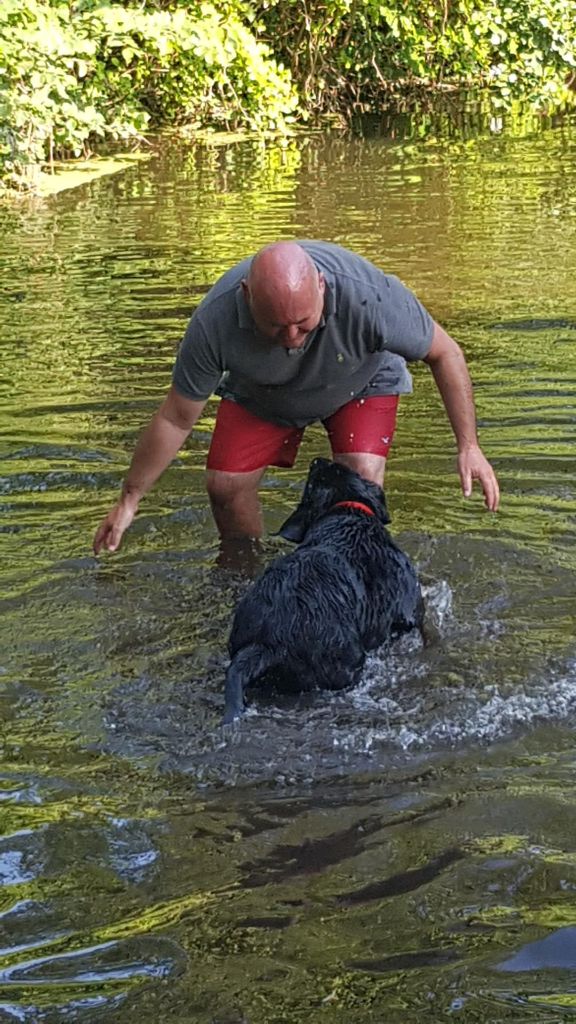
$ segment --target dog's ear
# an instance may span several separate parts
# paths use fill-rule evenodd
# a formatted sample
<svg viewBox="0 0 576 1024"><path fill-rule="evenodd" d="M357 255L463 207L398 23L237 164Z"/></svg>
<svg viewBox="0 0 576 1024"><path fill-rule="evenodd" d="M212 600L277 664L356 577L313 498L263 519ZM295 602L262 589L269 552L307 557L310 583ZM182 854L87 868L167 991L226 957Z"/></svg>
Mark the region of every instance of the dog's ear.
<svg viewBox="0 0 576 1024"><path fill-rule="evenodd" d="M390 524L391 520L387 507L385 495L383 489L377 488L380 492L379 503L379 508L376 514L384 526Z"/></svg>
<svg viewBox="0 0 576 1024"><path fill-rule="evenodd" d="M388 512L386 500L384 492L382 488L370 481L362 480L363 489L365 489L365 496L363 500L373 509L377 518L384 526L391 522L390 516Z"/></svg>
<svg viewBox="0 0 576 1024"><path fill-rule="evenodd" d="M297 508L288 518L283 524L277 532L277 534L287 540L297 544L302 542L309 526L309 517L305 514L301 508Z"/></svg>
<svg viewBox="0 0 576 1024"><path fill-rule="evenodd" d="M322 497L326 488L321 486L321 482L327 470L329 471L334 464L323 458L316 458L311 462L306 482L297 507L280 528L278 534L285 539L297 544L302 542L309 528L321 512L327 510L330 500L324 509L322 503Z"/></svg>

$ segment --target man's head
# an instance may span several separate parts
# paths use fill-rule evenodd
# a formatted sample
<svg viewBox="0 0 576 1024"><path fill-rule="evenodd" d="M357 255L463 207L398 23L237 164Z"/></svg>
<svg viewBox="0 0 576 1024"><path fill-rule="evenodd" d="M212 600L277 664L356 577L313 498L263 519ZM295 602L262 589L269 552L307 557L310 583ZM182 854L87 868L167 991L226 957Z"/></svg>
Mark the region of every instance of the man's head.
<svg viewBox="0 0 576 1024"><path fill-rule="evenodd" d="M298 349L304 345L307 337L320 324L324 303L324 278L303 248L294 242L280 242L266 246L254 256L247 277L242 283L244 295L257 328L264 337L288 349Z"/></svg>

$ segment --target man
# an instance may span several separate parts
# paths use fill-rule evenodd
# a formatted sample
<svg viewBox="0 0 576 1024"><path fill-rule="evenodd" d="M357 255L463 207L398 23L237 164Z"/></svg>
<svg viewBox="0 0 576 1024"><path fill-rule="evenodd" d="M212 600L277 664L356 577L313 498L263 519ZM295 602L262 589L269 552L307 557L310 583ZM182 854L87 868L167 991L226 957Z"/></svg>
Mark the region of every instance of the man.
<svg viewBox="0 0 576 1024"><path fill-rule="evenodd" d="M136 513L140 501L176 455L198 419L208 398L217 390L222 396L207 462L207 487L216 524L222 538L259 538L263 530L257 487L268 465L292 466L305 425L321 419L328 432L335 459L382 486L387 455L394 431L398 395L412 390L404 360L422 359L430 365L458 444L458 467L463 493L469 497L474 479L480 481L488 510L497 510L499 499L498 482L478 443L471 381L462 351L399 280L343 247L319 241L272 243L224 274L207 294L190 321L176 361L172 385L162 405L140 437L119 500L95 533L94 550L116 550Z"/></svg>

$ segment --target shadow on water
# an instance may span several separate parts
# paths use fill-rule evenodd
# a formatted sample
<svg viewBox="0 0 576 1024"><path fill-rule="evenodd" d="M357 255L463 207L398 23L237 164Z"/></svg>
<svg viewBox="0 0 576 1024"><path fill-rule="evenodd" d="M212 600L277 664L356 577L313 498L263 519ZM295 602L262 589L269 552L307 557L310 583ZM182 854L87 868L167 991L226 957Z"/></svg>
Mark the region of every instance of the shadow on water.
<svg viewBox="0 0 576 1024"><path fill-rule="evenodd" d="M161 1019L226 1024L319 1021L335 1024L460 1019L470 1023L564 1020L576 1012L574 802L576 651L574 636L576 374L570 344L576 321L576 186L573 126L565 124L518 136L500 129L411 135L407 131L306 137L279 146L167 147L151 164L47 201L2 208L0 331L0 713L3 727L0 769L0 1022L156 1022ZM403 404L386 482L395 535L416 562L425 588L430 645L413 636L371 656L355 691L286 699L257 695L237 730L220 729L227 634L234 605L254 575L285 547L273 534L295 503L308 460L327 451L321 429L308 430L296 469L269 474L262 491L269 537L236 564L218 547L204 494L204 463L216 408L210 402L185 449L146 501L121 553L97 560L90 555L91 533L113 500L139 430L166 390L174 353L189 314L218 274L268 239L325 237L349 245L402 277L465 347L475 384L482 441L500 476L505 500L497 517L458 496L450 432L425 367L414 367L415 394Z"/></svg>

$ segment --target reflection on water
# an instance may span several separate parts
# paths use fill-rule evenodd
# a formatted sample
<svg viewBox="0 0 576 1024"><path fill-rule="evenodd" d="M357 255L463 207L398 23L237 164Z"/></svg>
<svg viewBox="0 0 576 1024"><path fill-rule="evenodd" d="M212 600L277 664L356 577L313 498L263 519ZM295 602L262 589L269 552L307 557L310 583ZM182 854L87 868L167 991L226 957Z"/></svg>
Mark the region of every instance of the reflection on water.
<svg viewBox="0 0 576 1024"><path fill-rule="evenodd" d="M0 768L0 1021L195 1021L215 1024L416 1020L424 1011L434 1020L556 1022L576 1012L574 940L576 861L572 828L576 675L574 624L576 225L575 130L565 124L523 137L451 132L445 137L335 136L199 149L165 148L150 164L50 200L0 208L0 395L0 673L3 740ZM230 614L251 573L223 567L204 492L203 466L215 410L210 404L185 449L145 504L120 553L97 560L90 555L92 531L114 498L138 431L166 389L175 348L191 311L214 279L234 261L277 237L321 237L350 246L403 278L466 348L475 383L483 443L498 470L505 496L498 516L486 514L479 495L465 502L457 491L450 430L425 367L415 368L415 395L403 402L386 484L394 531L418 566L425 587L430 644L412 636L370 658L361 685L352 692L255 700L240 728L228 734L218 728ZM284 548L272 534L293 507L309 458L327 452L324 435L309 429L295 470L270 473L262 492L269 535L257 555L256 571Z"/></svg>

